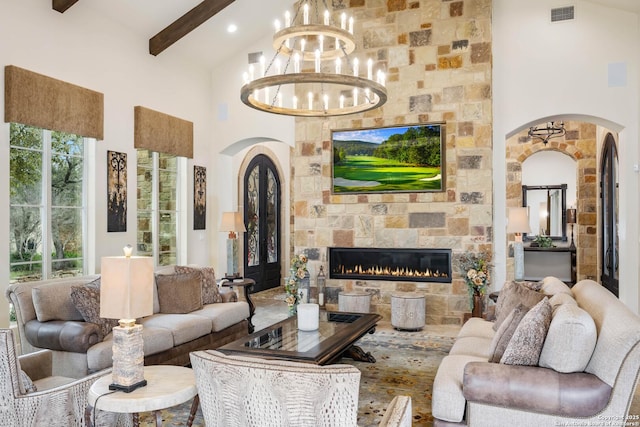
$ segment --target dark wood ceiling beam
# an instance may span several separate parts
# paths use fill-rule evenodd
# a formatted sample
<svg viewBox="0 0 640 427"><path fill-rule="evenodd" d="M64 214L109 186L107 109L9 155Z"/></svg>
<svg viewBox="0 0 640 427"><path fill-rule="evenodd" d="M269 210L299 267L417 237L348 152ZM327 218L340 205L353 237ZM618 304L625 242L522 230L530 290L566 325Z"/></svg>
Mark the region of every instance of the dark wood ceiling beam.
<svg viewBox="0 0 640 427"><path fill-rule="evenodd" d="M52 8L57 11L61 13L63 13L72 6L80 0L52 0Z"/></svg>
<svg viewBox="0 0 640 427"><path fill-rule="evenodd" d="M219 12L236 0L204 0L188 12L154 36L149 41L149 53L156 56Z"/></svg>

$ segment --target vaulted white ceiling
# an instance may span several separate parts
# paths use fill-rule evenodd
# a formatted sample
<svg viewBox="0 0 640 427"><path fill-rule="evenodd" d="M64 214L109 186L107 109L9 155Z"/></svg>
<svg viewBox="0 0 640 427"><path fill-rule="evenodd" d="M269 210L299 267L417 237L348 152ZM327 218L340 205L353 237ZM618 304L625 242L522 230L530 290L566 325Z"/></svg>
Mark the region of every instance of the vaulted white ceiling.
<svg viewBox="0 0 640 427"><path fill-rule="evenodd" d="M171 46L159 55L177 55L189 58L207 67L212 68L239 51L249 53L248 48L262 37L272 37L275 19L282 19L285 10L293 11L294 0L235 0L234 2ZM71 13L82 8L90 9L101 16L105 16L139 34L142 43L148 44L148 40L201 2L203 0L80 0L65 13ZM595 3L640 14L640 0L575 0L568 2L575 4L578 9L581 1ZM236 33L231 34L226 31L229 24L235 24L238 28Z"/></svg>

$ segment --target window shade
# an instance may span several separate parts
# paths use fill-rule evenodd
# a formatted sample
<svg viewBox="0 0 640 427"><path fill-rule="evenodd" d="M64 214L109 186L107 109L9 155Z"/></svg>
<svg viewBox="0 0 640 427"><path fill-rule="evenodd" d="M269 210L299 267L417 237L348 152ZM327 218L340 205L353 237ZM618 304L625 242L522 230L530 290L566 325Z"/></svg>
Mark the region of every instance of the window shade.
<svg viewBox="0 0 640 427"><path fill-rule="evenodd" d="M71 133L100 140L104 139L104 94L78 86L11 65L5 67L5 122L23 124L45 129Z"/></svg>
<svg viewBox="0 0 640 427"><path fill-rule="evenodd" d="M159 152L189 158L193 158L193 123L188 121L140 106L134 108L135 119L134 132L134 147L138 149L147 149L151 151Z"/></svg>

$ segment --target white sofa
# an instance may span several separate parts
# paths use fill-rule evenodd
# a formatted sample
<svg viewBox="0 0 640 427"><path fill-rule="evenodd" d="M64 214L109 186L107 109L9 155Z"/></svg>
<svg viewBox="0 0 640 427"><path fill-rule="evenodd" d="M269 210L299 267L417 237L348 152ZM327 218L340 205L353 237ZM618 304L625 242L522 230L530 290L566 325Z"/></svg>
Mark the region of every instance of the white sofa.
<svg viewBox="0 0 640 427"><path fill-rule="evenodd" d="M546 299L535 304L536 312L541 313L548 302L553 313L545 331L544 324L527 332L528 314L516 325L512 336L506 344L505 353L494 363L496 352L511 320L518 317L515 309L500 313L502 292L496 306L496 317L503 320L495 331L494 323L478 318L472 318L464 324L449 355L444 358L434 379L432 409L435 427L468 425L493 427L506 426L625 425L625 421L639 423L638 414L629 414L629 407L633 397L640 369L640 318L605 288L592 280L582 280L570 289L556 278L548 277L542 281L540 292L546 295ZM531 366L513 364L520 347L527 346L542 335L543 344L536 363Z"/></svg>
<svg viewBox="0 0 640 427"><path fill-rule="evenodd" d="M59 376L79 378L112 366L112 333L106 333L98 324L85 321L71 299L71 288L89 284L99 278L98 275L11 284L5 294L15 308L17 329L22 355L47 348L53 352L53 374ZM189 365L189 351L217 348L247 334L250 314L247 302L238 301L234 291L220 290L223 302L203 305L190 312L178 314L162 312L161 306L162 294L158 295L157 283L154 292L154 314L138 320L143 326L145 365L164 364ZM166 278L174 276L174 266L157 272Z"/></svg>

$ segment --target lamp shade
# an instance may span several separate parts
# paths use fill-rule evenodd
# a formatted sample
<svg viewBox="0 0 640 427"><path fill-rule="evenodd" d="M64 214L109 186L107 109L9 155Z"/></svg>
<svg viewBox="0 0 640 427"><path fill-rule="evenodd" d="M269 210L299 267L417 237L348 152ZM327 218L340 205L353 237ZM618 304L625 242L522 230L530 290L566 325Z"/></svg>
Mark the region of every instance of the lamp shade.
<svg viewBox="0 0 640 427"><path fill-rule="evenodd" d="M576 219L577 213L575 208L570 208L566 210L567 223L570 224L574 224L576 223Z"/></svg>
<svg viewBox="0 0 640 427"><path fill-rule="evenodd" d="M100 306L100 316L104 318L117 319L135 319L153 314L153 288L154 282L153 259L149 257L130 256L132 257L119 256L121 257L103 257L101 263Z"/></svg>
<svg viewBox="0 0 640 427"><path fill-rule="evenodd" d="M529 223L528 212L528 207L518 207L516 208L509 208L508 214L507 233L530 233L531 231Z"/></svg>
<svg viewBox="0 0 640 427"><path fill-rule="evenodd" d="M223 212L222 218L220 226L219 231L226 232L245 232L246 230L243 220L242 215L238 211L234 212Z"/></svg>

